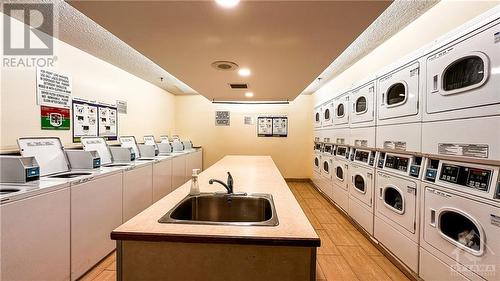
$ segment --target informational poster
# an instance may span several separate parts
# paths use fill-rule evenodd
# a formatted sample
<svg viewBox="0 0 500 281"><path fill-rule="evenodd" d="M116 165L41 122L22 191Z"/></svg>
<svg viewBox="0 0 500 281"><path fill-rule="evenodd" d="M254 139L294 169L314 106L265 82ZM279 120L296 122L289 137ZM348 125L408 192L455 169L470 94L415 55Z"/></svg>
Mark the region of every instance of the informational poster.
<svg viewBox="0 0 500 281"><path fill-rule="evenodd" d="M288 118L284 116L280 117L273 117L273 131L272 135L276 137L286 137L288 133Z"/></svg>
<svg viewBox="0 0 500 281"><path fill-rule="evenodd" d="M127 102L125 101L117 100L116 103L117 108L118 112L119 113L123 114L127 114Z"/></svg>
<svg viewBox="0 0 500 281"><path fill-rule="evenodd" d="M230 126L230 112L228 111L216 111L215 114L215 125L218 126Z"/></svg>
<svg viewBox="0 0 500 281"><path fill-rule="evenodd" d="M100 103L98 109L98 135L105 138L107 140L117 140L118 126L117 111L117 107L115 106Z"/></svg>
<svg viewBox="0 0 500 281"><path fill-rule="evenodd" d="M273 127L273 118L271 117L258 117L257 126L257 135L260 137L268 137L273 135L272 131Z"/></svg>
<svg viewBox="0 0 500 281"><path fill-rule="evenodd" d="M258 137L287 137L288 133L288 118L285 116L261 116L257 118L257 133Z"/></svg>
<svg viewBox="0 0 500 281"><path fill-rule="evenodd" d="M39 105L44 106L49 106L69 109L71 107L71 103L72 81L70 77L66 75L39 68L37 68L37 75L36 79L37 85L37 101Z"/></svg>
<svg viewBox="0 0 500 281"><path fill-rule="evenodd" d="M72 99L72 109L73 113L72 117L73 121L73 142L80 142L81 137L98 137L98 104L87 101L80 99Z"/></svg>
<svg viewBox="0 0 500 281"><path fill-rule="evenodd" d="M70 110L66 108L62 108L47 106L41 106L41 130L70 130Z"/></svg>

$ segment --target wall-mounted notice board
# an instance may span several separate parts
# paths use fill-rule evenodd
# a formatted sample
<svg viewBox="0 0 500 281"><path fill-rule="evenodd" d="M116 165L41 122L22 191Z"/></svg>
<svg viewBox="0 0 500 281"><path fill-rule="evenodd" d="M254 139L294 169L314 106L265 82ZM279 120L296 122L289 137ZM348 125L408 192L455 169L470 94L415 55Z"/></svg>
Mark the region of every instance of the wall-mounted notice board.
<svg viewBox="0 0 500 281"><path fill-rule="evenodd" d="M81 138L86 136L93 137L98 136L98 104L80 99L73 98L72 102L73 120L73 142L80 142Z"/></svg>
<svg viewBox="0 0 500 281"><path fill-rule="evenodd" d="M117 140L118 128L118 116L117 107L112 105L108 105L100 102L98 112L98 135L105 138L107 140Z"/></svg>
<svg viewBox="0 0 500 281"><path fill-rule="evenodd" d="M261 116L257 118L257 133L258 137L287 137L288 131L288 118L285 116Z"/></svg>

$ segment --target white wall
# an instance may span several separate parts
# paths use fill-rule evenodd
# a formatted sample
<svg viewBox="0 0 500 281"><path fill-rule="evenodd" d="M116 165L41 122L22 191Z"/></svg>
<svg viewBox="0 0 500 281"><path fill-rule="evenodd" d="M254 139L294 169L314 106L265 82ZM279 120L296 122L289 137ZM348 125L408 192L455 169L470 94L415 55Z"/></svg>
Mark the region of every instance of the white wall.
<svg viewBox="0 0 500 281"><path fill-rule="evenodd" d="M393 63L416 50L428 44L452 30L492 8L499 5L499 1L453 1L449 0L439 2L425 13L367 55L336 77L330 81L313 94L314 98L313 104L318 105L340 94L359 81L363 81L388 65Z"/></svg>
<svg viewBox="0 0 500 281"><path fill-rule="evenodd" d="M226 155L234 154L245 155L270 155L285 178L309 178L312 174L312 147L313 143L312 134L312 96L301 95L288 105L235 105L213 104L202 96L176 96L176 132L182 136L188 136L194 144L203 146L204 168L208 167ZM255 123L257 116L262 114L287 114L289 121L289 128L288 137L284 138L272 137L257 137L256 125L244 125L244 116L252 116ZM215 126L215 110L230 110L230 126Z"/></svg>
<svg viewBox="0 0 500 281"><path fill-rule="evenodd" d="M114 104L120 99L128 102L128 113L119 115L118 125L120 134L134 135L141 140L143 135L153 134L158 137L162 134L170 134L174 127L175 96L158 87L93 56L54 38L56 62L53 71L71 76L73 83L72 96ZM1 73L1 86L0 113L1 121L0 150L8 150L17 149L16 139L20 137L33 136L59 136L65 146L73 146L71 130L63 131L40 130L40 106L36 104L36 68L2 68Z"/></svg>

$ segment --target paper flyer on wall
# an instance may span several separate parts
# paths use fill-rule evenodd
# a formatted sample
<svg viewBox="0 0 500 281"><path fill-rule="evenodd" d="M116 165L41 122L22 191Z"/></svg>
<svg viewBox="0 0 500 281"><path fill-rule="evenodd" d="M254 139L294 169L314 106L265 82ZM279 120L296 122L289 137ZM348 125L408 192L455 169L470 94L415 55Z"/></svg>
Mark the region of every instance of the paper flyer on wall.
<svg viewBox="0 0 500 281"><path fill-rule="evenodd" d="M45 69L37 68L36 72L37 98L37 103L42 106L49 106L69 109L71 106L72 80L68 75L53 72Z"/></svg>
<svg viewBox="0 0 500 281"><path fill-rule="evenodd" d="M117 140L118 128L117 108L116 106L100 103L98 110L98 135L105 138L107 140Z"/></svg>
<svg viewBox="0 0 500 281"><path fill-rule="evenodd" d="M81 99L74 98L72 102L73 118L73 142L81 142L81 137L90 136L94 137L98 136L98 103L88 101Z"/></svg>
<svg viewBox="0 0 500 281"><path fill-rule="evenodd" d="M272 119L273 121L272 117L266 117L260 116L262 117L258 117L257 128L257 133L259 137L272 136L272 128L273 126Z"/></svg>
<svg viewBox="0 0 500 281"><path fill-rule="evenodd" d="M288 118L285 116L274 116L273 119L273 131L272 135L278 137L286 137L288 133Z"/></svg>

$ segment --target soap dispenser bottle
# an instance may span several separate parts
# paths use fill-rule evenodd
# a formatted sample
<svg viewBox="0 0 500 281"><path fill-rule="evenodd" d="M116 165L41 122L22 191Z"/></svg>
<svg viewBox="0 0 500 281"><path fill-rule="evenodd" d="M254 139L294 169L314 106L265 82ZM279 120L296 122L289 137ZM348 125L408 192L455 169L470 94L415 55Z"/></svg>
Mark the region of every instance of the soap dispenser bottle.
<svg viewBox="0 0 500 281"><path fill-rule="evenodd" d="M199 186L198 181L198 174L200 170L201 169L193 169L192 172L192 176L190 192L189 194L192 195L196 195L200 194Z"/></svg>

